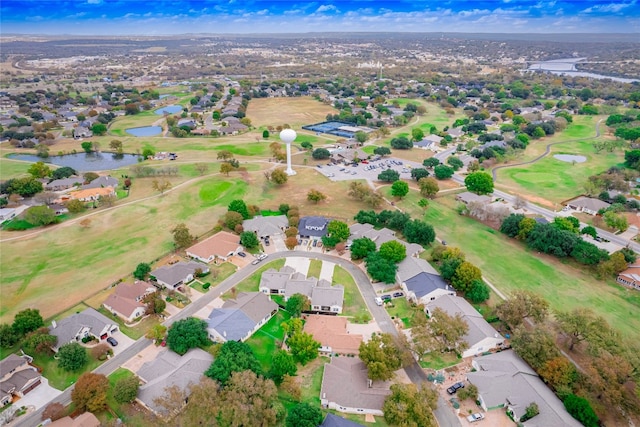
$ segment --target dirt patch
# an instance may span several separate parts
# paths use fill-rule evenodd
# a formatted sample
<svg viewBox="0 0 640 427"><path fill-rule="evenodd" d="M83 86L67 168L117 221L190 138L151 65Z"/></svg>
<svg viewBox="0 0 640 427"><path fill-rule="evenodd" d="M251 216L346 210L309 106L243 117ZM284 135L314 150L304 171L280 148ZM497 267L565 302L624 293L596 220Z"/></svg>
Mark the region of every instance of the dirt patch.
<svg viewBox="0 0 640 427"><path fill-rule="evenodd" d="M300 97L298 98L257 98L252 100L247 109L247 116L251 119L253 126L275 126L287 124L294 127L325 121L327 114L334 113L335 109L310 97Z"/></svg>

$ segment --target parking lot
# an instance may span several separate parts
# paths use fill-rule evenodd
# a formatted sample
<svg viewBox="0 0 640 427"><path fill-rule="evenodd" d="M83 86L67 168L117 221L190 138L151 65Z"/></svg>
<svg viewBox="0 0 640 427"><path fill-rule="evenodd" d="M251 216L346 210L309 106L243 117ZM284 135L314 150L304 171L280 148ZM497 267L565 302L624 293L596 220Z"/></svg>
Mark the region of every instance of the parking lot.
<svg viewBox="0 0 640 427"><path fill-rule="evenodd" d="M318 171L333 181L338 181L358 179L365 179L371 181L377 181L380 173L385 170L392 169L397 171L402 179L411 179L411 169L424 167L421 163L391 158L383 158L378 160L365 160L356 165L352 165L346 166L342 163L331 163L316 165Z"/></svg>

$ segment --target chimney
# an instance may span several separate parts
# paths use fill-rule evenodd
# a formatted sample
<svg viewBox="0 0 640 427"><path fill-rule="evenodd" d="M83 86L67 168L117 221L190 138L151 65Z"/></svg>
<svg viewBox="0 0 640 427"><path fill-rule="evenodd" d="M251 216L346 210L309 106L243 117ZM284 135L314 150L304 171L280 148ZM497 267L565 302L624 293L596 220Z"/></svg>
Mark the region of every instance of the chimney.
<svg viewBox="0 0 640 427"><path fill-rule="evenodd" d="M52 327L54 330L57 326L57 324L55 320L52 320Z"/></svg>

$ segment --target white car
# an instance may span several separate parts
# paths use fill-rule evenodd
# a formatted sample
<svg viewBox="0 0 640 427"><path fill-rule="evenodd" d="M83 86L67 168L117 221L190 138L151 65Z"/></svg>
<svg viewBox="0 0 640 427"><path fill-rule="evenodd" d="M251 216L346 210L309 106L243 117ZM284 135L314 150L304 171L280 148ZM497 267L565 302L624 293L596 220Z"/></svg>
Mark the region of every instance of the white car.
<svg viewBox="0 0 640 427"><path fill-rule="evenodd" d="M375 297L375 302L378 306L382 306L383 304L383 300L379 297Z"/></svg>
<svg viewBox="0 0 640 427"><path fill-rule="evenodd" d="M482 420L485 418L483 414L481 413L476 413L472 414L467 417L468 422L472 423L475 422Z"/></svg>
<svg viewBox="0 0 640 427"><path fill-rule="evenodd" d="M257 258L260 260L265 260L263 259L267 258L268 255L263 253L264 254L262 254Z"/></svg>

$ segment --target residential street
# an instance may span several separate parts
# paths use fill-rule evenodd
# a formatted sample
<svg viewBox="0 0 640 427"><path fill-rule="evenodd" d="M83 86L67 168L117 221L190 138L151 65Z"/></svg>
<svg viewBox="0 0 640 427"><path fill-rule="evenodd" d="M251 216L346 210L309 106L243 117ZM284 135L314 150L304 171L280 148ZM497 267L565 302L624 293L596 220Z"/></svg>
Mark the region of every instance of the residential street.
<svg viewBox="0 0 640 427"><path fill-rule="evenodd" d="M275 259L291 257L307 257L330 262L345 268L354 278L369 310L383 332L397 335L398 332L386 310L381 306L376 305L374 299L376 295L366 273L346 259L322 253L311 253L304 251L286 251L270 255L264 262ZM261 267L262 263L254 265L248 265L190 304L179 313L166 321L164 325L169 326L176 321L193 315L216 298L248 277ZM94 372L109 375L126 362L148 346L152 345L152 341L143 337L119 354L115 356L94 370ZM457 427L461 426L459 419L443 399L439 398L438 407L434 412L440 427ZM14 426L35 427L40 423L44 407L34 412L19 418ZM406 373L413 383L420 385L427 382L426 375L416 362L415 364L405 369ZM67 405L71 403L71 386L60 395L51 401Z"/></svg>

